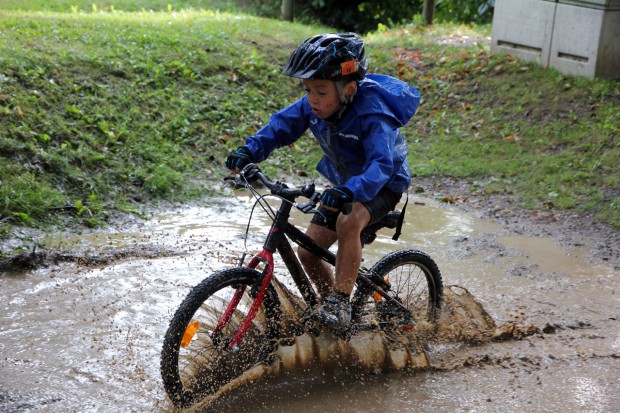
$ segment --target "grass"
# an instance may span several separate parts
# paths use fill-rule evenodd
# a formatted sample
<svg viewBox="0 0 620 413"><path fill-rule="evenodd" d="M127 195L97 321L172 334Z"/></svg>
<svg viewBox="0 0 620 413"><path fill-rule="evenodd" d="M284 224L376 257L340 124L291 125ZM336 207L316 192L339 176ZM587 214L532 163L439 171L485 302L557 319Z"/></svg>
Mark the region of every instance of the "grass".
<svg viewBox="0 0 620 413"><path fill-rule="evenodd" d="M200 178L211 175L215 180L223 171L218 163L226 153L240 144L240 139L256 130L272 111L287 104L298 92L295 82L279 78L277 66L270 62L286 59L287 51L313 31L311 27L268 21L246 15L235 15L205 10L184 12L138 13L48 13L15 12L3 14L0 41L0 154L6 161L0 167L3 179L0 189L0 217L4 220L11 217L29 225L50 218L50 210L66 204L89 205L92 198L104 203L103 211L131 201L144 202L157 199L188 200L209 192ZM266 33L268 27L276 34Z"/></svg>
<svg viewBox="0 0 620 413"><path fill-rule="evenodd" d="M451 32L445 33L446 26L427 29L411 28L412 32L378 36L379 50L395 50L400 77L420 87L424 100L418 113L417 130L411 134L412 168L418 176L451 176L474 181L474 190L482 190L488 193L507 192L515 194L523 208L570 209L580 213L596 213L599 219L620 228L620 83L616 81L592 80L569 76L503 55L491 55L484 47L450 48L436 46L438 39L450 39L485 35L486 31L464 27L447 26ZM382 55L385 72L394 64L393 55Z"/></svg>
<svg viewBox="0 0 620 413"><path fill-rule="evenodd" d="M0 0L0 221L4 235L12 225L59 225L59 218L71 212L72 219L90 226L103 225L111 212L161 200L186 201L210 195L219 187L225 155L268 120L270 115L303 94L297 82L279 75L279 68L300 40L329 28L276 21L245 14L221 1L227 12L207 8L206 2L133 0L116 4L112 1L23 2ZM507 56L492 55L481 45L463 46L459 40L488 37L491 28L439 25L424 29L413 26L374 33L366 36L372 70L400 77L419 88L424 100L413 122L403 130L410 143L410 160L415 176L449 176L472 180L477 191L512 193L523 207L557 209L596 214L602 221L620 228L620 82L569 77ZM281 177L312 173L320 152L308 138L266 160L266 167Z"/></svg>

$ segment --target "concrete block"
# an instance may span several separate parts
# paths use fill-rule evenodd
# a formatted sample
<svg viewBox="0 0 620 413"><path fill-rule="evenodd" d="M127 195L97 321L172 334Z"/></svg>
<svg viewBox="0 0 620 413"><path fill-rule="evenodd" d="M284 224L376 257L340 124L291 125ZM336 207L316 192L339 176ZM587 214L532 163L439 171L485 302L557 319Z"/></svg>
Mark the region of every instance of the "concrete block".
<svg viewBox="0 0 620 413"><path fill-rule="evenodd" d="M545 67L549 64L549 59L555 12L557 4L555 1L529 0L496 0L493 19L491 48L491 52L504 52L530 61L534 61Z"/></svg>
<svg viewBox="0 0 620 413"><path fill-rule="evenodd" d="M620 10L620 0L557 0L558 3L573 5L587 8L591 8L603 10Z"/></svg>
<svg viewBox="0 0 620 413"><path fill-rule="evenodd" d="M615 11L564 4L560 1L557 6L553 31L549 64L563 73L591 77L599 77L613 79L620 79L620 10ZM605 0L600 0L601 4Z"/></svg>

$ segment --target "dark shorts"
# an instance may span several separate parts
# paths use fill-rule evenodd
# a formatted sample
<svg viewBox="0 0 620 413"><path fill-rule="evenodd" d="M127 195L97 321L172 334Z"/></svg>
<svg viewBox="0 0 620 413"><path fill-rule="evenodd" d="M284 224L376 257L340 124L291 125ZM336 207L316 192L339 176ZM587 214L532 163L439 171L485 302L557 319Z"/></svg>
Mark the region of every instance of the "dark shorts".
<svg viewBox="0 0 620 413"><path fill-rule="evenodd" d="M395 192L385 188L383 188L372 200L362 203L370 213L371 217L369 225L377 222L391 211L393 211L400 200L402 196L402 192ZM322 206L319 206L318 211L322 214L315 214L312 219L311 223L336 231L336 223L339 212L330 211Z"/></svg>

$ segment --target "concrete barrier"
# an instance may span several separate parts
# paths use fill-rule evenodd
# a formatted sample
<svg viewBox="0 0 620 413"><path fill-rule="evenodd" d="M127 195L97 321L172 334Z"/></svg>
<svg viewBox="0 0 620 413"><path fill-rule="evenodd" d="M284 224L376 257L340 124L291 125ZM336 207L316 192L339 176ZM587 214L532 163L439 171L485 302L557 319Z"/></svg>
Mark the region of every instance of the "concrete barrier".
<svg viewBox="0 0 620 413"><path fill-rule="evenodd" d="M529 61L534 61L545 67L551 66L563 73L594 78L620 79L620 0L497 0L494 13L491 48L492 52L504 52Z"/></svg>
<svg viewBox="0 0 620 413"><path fill-rule="evenodd" d="M548 67L555 13L557 5L556 1L528 0L496 0L493 19L491 48L492 52L503 52L530 61L536 62L544 67Z"/></svg>

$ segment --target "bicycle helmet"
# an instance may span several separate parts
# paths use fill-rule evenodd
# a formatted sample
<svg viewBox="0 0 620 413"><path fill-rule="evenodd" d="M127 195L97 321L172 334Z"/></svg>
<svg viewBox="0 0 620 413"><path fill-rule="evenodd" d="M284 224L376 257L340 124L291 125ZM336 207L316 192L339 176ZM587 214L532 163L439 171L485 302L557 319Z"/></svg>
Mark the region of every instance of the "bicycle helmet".
<svg viewBox="0 0 620 413"><path fill-rule="evenodd" d="M363 40L356 33L329 33L315 36L304 41L291 55L288 62L282 71L283 74L295 78L308 79L340 80L350 75L359 79L364 79L368 66Z"/></svg>

